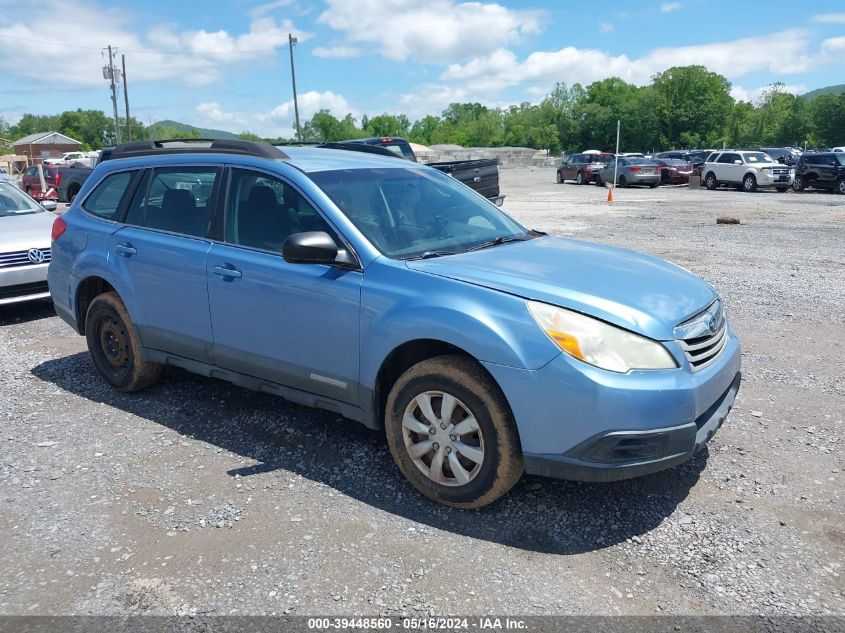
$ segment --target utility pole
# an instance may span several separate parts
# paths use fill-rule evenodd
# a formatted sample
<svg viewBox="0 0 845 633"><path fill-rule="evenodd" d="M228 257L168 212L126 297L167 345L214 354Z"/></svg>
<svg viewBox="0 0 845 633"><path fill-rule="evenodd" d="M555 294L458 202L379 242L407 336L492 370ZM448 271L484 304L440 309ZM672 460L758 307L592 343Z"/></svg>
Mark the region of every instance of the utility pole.
<svg viewBox="0 0 845 633"><path fill-rule="evenodd" d="M115 143L120 145L120 130L117 106L117 102L115 78L115 72L113 60L113 53L111 45L108 46L109 65L104 68L104 77L110 81L112 97L115 137Z"/></svg>
<svg viewBox="0 0 845 633"><path fill-rule="evenodd" d="M129 105L125 64L125 55L121 54L122 62L122 76L124 93L126 126L127 142L131 142L132 138L131 133L130 117L129 110Z"/></svg>
<svg viewBox="0 0 845 633"><path fill-rule="evenodd" d="M295 77L293 50L293 46L297 43L297 38L293 37L292 34L289 34L289 44L292 82L293 90L293 96L295 111L295 115L297 138L298 141L302 141L298 107Z"/></svg>

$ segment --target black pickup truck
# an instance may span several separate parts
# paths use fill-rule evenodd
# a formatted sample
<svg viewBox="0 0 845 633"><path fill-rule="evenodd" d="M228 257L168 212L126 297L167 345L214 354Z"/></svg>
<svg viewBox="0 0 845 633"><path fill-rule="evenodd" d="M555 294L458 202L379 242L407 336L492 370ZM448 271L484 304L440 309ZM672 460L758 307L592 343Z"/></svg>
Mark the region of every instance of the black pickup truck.
<svg viewBox="0 0 845 633"><path fill-rule="evenodd" d="M498 165L498 159L479 159L460 161L427 163L427 165L450 175L501 207L505 195L500 195ZM349 145L362 144L370 146L378 146L390 151L398 156L414 162L419 162L408 141L401 137L373 137L369 138L354 139L337 143L332 145Z"/></svg>
<svg viewBox="0 0 845 633"><path fill-rule="evenodd" d="M59 176L57 180L56 187L58 199L61 202L71 203L74 199L87 179L92 173L94 168L86 166L80 163L75 163L67 167L58 167ZM109 147L102 150L94 165L94 167L105 161L109 159L114 148Z"/></svg>

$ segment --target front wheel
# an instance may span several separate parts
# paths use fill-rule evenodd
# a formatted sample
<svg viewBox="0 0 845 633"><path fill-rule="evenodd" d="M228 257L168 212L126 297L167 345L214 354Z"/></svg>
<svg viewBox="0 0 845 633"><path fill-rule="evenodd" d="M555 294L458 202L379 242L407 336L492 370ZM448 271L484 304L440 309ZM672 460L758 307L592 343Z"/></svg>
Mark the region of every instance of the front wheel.
<svg viewBox="0 0 845 633"><path fill-rule="evenodd" d="M776 191L780 193L786 193L784 192L788 191L789 187L779 186L780 187L776 187Z"/></svg>
<svg viewBox="0 0 845 633"><path fill-rule="evenodd" d="M584 181L583 172L579 171L576 176L576 184L579 185L583 185Z"/></svg>
<svg viewBox="0 0 845 633"><path fill-rule="evenodd" d="M835 186L835 191L840 194L845 194L845 178L840 178L837 182Z"/></svg>
<svg viewBox="0 0 845 633"><path fill-rule="evenodd" d="M563 179L559 170L556 173L556 181L558 184L562 184L563 183Z"/></svg>
<svg viewBox="0 0 845 633"><path fill-rule="evenodd" d="M803 180L803 176L795 176L794 181L793 179L792 187L795 191L800 192L804 190L806 186Z"/></svg>
<svg viewBox="0 0 845 633"><path fill-rule="evenodd" d="M757 185L756 178L752 174L748 174L743 178L742 185L742 190L749 193L756 191Z"/></svg>
<svg viewBox="0 0 845 633"><path fill-rule="evenodd" d="M476 509L488 505L506 493L519 479L523 471L522 453L514 419L506 399L490 376L474 361L465 357L449 355L432 358L414 365L397 380L388 396L385 413L386 434L391 453L400 470L416 489L428 498L444 505L464 509Z"/></svg>
<svg viewBox="0 0 845 633"><path fill-rule="evenodd" d="M85 324L85 331L88 348L96 369L106 381L116 389L126 392L136 391L154 384L159 378L162 368L160 364L142 360L138 338L126 308L118 295L112 291L97 296L88 307Z"/></svg>

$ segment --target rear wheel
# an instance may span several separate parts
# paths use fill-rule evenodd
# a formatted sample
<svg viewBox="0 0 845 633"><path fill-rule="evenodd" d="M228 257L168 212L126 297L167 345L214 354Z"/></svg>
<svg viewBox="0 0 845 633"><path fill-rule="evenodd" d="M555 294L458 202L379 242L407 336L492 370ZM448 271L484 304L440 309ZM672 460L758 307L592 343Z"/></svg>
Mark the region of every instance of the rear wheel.
<svg viewBox="0 0 845 633"><path fill-rule="evenodd" d="M742 190L748 193L755 192L757 188L757 184L756 179L752 174L748 174L743 178L742 185Z"/></svg>
<svg viewBox="0 0 845 633"><path fill-rule="evenodd" d="M795 176L794 181L793 179L792 187L794 190L799 192L804 190L806 186L803 180L803 176Z"/></svg>
<svg viewBox="0 0 845 633"><path fill-rule="evenodd" d="M416 489L428 498L445 505L465 509L476 509L491 503L506 493L519 479L523 471L522 455L514 420L507 402L498 387L484 370L472 360L461 356L440 356L420 362L404 373L393 386L387 400L385 415L386 435L391 452L400 470Z"/></svg>
<svg viewBox="0 0 845 633"><path fill-rule="evenodd" d="M627 181L624 175L623 175L619 177L619 179L618 183L619 187L624 188L628 186L628 185Z"/></svg>
<svg viewBox="0 0 845 633"><path fill-rule="evenodd" d="M708 190L715 190L718 186L718 182L716 178L714 173L711 172L707 174L705 180L705 184Z"/></svg>
<svg viewBox="0 0 845 633"><path fill-rule="evenodd" d="M154 384L159 378L162 368L160 364L142 360L138 338L127 311L119 296L114 291L97 296L89 305L86 316L85 329L88 348L95 366L102 377L116 389L126 392L136 391Z"/></svg>
<svg viewBox="0 0 845 633"><path fill-rule="evenodd" d="M69 190L68 195L68 203L73 203L76 197L79 192L79 187L74 186Z"/></svg>
<svg viewBox="0 0 845 633"><path fill-rule="evenodd" d="M651 183L650 182L649 187L652 188L652 189L657 187L660 183Z"/></svg>

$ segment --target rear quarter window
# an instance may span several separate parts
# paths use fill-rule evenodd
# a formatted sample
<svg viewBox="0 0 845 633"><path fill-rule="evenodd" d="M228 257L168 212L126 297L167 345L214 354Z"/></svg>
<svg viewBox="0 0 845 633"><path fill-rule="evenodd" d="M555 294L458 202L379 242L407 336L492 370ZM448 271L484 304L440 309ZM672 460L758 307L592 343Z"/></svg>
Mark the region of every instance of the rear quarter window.
<svg viewBox="0 0 845 633"><path fill-rule="evenodd" d="M103 179L88 196L81 206L85 211L95 216L110 220L116 220L119 207L136 172L128 171L111 174Z"/></svg>

